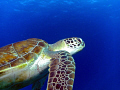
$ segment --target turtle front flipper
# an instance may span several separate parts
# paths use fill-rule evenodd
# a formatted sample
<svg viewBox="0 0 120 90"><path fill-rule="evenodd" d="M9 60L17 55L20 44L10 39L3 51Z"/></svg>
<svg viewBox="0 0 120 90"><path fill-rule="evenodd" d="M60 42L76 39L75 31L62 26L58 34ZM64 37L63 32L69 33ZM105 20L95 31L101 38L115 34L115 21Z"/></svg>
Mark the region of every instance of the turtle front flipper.
<svg viewBox="0 0 120 90"><path fill-rule="evenodd" d="M49 72L49 76L48 81L47 90L72 90L73 86L74 79L75 75L75 63L73 58L68 52L64 51L60 51L53 56L56 56L52 58L51 61L50 65L48 66L50 67Z"/></svg>

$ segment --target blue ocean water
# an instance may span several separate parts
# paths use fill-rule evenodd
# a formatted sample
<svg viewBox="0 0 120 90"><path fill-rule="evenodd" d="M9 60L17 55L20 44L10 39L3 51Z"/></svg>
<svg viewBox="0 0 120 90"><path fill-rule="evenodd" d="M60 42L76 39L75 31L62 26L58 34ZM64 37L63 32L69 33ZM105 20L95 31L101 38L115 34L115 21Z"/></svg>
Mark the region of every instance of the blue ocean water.
<svg viewBox="0 0 120 90"><path fill-rule="evenodd" d="M71 37L80 37L85 41L86 47L80 52L73 56L75 60L76 64L76 70L75 79L74 83L73 90L120 90L120 34L120 1L118 0L0 0L0 47L4 46L11 43L23 40L30 38L39 38L44 40L48 42L49 43L53 43L61 39ZM32 85L31 85L19 90L31 90ZM42 90L46 90L47 84L47 79L46 82L42 89Z"/></svg>

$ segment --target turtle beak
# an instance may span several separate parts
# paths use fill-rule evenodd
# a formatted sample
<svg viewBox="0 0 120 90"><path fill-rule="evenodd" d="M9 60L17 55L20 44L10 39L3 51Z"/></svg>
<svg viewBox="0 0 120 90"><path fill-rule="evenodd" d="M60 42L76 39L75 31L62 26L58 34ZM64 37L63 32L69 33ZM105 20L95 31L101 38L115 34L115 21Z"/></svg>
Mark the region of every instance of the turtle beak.
<svg viewBox="0 0 120 90"><path fill-rule="evenodd" d="M83 40L81 44L84 48L85 46L85 44Z"/></svg>

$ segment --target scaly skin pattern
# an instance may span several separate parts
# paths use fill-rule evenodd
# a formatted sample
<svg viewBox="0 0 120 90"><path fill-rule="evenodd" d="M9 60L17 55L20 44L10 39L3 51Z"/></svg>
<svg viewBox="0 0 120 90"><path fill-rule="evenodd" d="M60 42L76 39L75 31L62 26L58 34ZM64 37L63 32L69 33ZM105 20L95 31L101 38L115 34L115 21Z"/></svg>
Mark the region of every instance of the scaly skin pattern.
<svg viewBox="0 0 120 90"><path fill-rule="evenodd" d="M57 53L55 58L53 58L52 57L51 62L49 66L50 66L49 73L49 77L47 90L72 90L73 86L74 79L75 75L75 63L73 58L69 53L64 51L61 51Z"/></svg>
<svg viewBox="0 0 120 90"><path fill-rule="evenodd" d="M38 64L35 65L35 62L41 61L37 59L40 58L38 59L44 60L45 56L43 53L44 48L45 48L49 45L46 42L40 39L32 38L27 40L15 43L5 46L1 48L0 49L0 90L10 90L10 88L12 88L11 90L16 90L30 84L34 81L37 76L38 73L44 72L45 68L47 68L47 63L46 66L40 69ZM38 79L42 77L44 75L40 74L42 75L36 79ZM44 64L47 62L43 61L42 61ZM43 68L43 72L42 70Z"/></svg>

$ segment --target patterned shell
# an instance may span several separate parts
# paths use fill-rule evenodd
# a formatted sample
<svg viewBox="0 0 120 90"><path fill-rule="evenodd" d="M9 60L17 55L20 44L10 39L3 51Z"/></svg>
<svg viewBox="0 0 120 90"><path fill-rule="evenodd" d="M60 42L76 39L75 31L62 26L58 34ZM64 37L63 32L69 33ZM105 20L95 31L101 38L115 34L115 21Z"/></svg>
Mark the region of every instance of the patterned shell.
<svg viewBox="0 0 120 90"><path fill-rule="evenodd" d="M34 60L36 54L40 55L44 48L48 46L48 45L49 44L44 41L40 39L34 38L30 38L32 39L26 39L28 40L18 42L5 46L1 48L0 49L0 73L3 74L1 73L13 67L15 67L19 65L30 61L30 60Z"/></svg>

